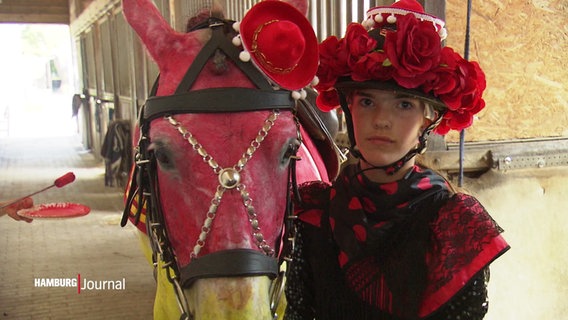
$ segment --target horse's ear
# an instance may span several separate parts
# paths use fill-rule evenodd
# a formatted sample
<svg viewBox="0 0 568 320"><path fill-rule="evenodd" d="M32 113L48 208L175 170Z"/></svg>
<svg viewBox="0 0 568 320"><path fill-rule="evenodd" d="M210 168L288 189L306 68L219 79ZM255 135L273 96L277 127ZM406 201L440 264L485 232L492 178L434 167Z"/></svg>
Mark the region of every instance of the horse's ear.
<svg viewBox="0 0 568 320"><path fill-rule="evenodd" d="M281 1L286 2L293 6L306 16L307 16L308 10L308 0L263 0L266 1Z"/></svg>

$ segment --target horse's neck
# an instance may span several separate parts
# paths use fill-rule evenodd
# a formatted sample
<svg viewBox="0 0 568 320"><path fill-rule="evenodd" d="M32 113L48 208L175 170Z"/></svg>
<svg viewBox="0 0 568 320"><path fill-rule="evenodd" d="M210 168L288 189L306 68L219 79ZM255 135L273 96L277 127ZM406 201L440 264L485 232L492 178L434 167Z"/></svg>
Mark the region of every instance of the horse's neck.
<svg viewBox="0 0 568 320"><path fill-rule="evenodd" d="M328 182L330 181L324 161L316 146L305 130L301 126L301 133L303 138L303 142L298 153L298 154L301 159L297 166L297 177L298 183L317 180Z"/></svg>

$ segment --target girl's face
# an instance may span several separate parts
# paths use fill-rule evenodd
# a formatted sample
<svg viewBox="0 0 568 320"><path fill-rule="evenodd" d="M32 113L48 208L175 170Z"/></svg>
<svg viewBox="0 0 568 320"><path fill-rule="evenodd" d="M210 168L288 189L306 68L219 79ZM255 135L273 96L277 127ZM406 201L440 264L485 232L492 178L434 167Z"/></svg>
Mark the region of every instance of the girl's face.
<svg viewBox="0 0 568 320"><path fill-rule="evenodd" d="M365 159L374 166L385 166L401 159L407 152L416 147L420 135L429 122L424 116L425 105L421 100L390 91L383 91L375 89L364 89L352 92L350 107L352 115L354 133L358 148ZM415 161L409 161L406 166L412 166Z"/></svg>

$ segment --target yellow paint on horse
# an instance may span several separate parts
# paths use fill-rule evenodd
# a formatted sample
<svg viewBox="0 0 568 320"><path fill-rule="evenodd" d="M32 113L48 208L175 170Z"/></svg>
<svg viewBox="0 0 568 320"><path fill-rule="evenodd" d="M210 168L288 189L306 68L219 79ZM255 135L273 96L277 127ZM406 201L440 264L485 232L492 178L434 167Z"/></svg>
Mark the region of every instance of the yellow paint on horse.
<svg viewBox="0 0 568 320"><path fill-rule="evenodd" d="M177 299L173 285L169 282L166 271L163 267L162 261L158 261L157 285L156 294L154 305L154 320L160 320L179 319L181 314L179 307L177 303Z"/></svg>
<svg viewBox="0 0 568 320"><path fill-rule="evenodd" d="M271 320L272 318L269 306L269 299L268 294L271 280L267 277L248 277L246 278L223 278L203 279L197 280L190 290L186 291L189 303L193 306L192 311L197 319L207 320L226 319L232 320L243 319L248 319Z"/></svg>
<svg viewBox="0 0 568 320"><path fill-rule="evenodd" d="M186 290L188 301L192 306L192 311L198 320L237 319L259 319L258 314L265 314L267 319L273 319L270 315L268 294L271 282L266 276L256 278L225 278L198 280L194 285L193 290ZM172 285L169 281L165 270L162 266L162 262L158 261L156 280L157 284L153 315L153 320L160 320L179 319L181 314L177 302L175 292ZM138 232L139 238L142 251L152 267L152 252L149 239L145 234ZM286 305L284 294L282 296L277 309L278 319L282 319ZM258 300L250 299L255 296L262 297Z"/></svg>
<svg viewBox="0 0 568 320"><path fill-rule="evenodd" d="M158 267L156 270L157 274L155 274L156 278L156 294L154 303L153 316L153 320L160 320L179 319L181 314L177 302L175 292L172 285L167 278L167 274L164 268L162 268L162 262L158 260ZM144 254L153 270L152 259L152 250L148 236L139 231L138 234L141 248Z"/></svg>

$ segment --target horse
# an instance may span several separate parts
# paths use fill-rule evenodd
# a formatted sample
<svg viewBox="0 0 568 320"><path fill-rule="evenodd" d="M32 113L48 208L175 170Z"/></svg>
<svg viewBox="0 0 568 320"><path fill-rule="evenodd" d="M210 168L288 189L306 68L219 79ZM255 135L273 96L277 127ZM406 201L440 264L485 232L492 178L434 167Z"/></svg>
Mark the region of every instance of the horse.
<svg viewBox="0 0 568 320"><path fill-rule="evenodd" d="M340 155L330 132L313 106L314 92L306 89L317 68L317 41L311 27L306 28L307 1L264 1L254 5L241 22L240 35L235 24L223 17L222 8L217 4L192 17L185 33L176 32L170 27L150 0L123 0L123 14L159 67L160 74L140 114L133 140L136 156L125 196L124 226L129 220L139 228L149 261L154 265L157 287L154 311L154 319L274 319L280 311L284 278L282 265L294 241L290 222L294 217L291 204L298 184L305 181L333 179L339 169ZM292 30L305 39L299 46L311 46L299 54L298 65L305 65L301 70L273 70L255 60L259 58L249 45L234 40L251 41L245 36L260 37L259 32L273 26L273 12L287 17L282 30ZM291 52L276 52L277 57L287 57ZM246 58L247 47L252 61ZM277 47L271 42L268 50Z"/></svg>

